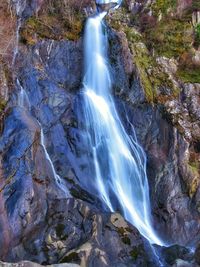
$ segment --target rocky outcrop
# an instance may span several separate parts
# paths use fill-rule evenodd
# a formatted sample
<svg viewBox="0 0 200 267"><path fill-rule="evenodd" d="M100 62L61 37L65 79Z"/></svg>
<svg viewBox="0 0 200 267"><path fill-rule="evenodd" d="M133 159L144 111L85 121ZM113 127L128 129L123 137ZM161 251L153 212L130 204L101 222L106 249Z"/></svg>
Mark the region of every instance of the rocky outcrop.
<svg viewBox="0 0 200 267"><path fill-rule="evenodd" d="M196 242L199 231L198 221L199 215L198 201L199 179L199 155L198 148L200 128L199 121L199 84L184 84L177 80L174 74L177 68L176 61L172 60L165 65L164 60L158 59L160 65L163 72L167 73L172 82L180 91L179 97L173 97L171 89L163 86L157 93L157 103L153 106L148 103L148 99L145 91L141 85L141 77L140 70L134 60L134 56L129 48L129 42L125 42L123 34L111 33L112 43L112 50L110 56L115 79L113 84L120 85L120 89L116 86L115 93L126 101L125 107L120 105L118 109L126 125L126 129L130 129L130 122L134 127L138 137L146 151L148 159L147 165L151 191L153 210L156 221L156 226L161 232L165 233L163 238L170 237L167 242L178 242L184 244L188 242ZM166 94L166 101L163 100ZM126 122L128 116L129 123Z"/></svg>
<svg viewBox="0 0 200 267"><path fill-rule="evenodd" d="M47 41L39 44L27 51L21 50L17 60L18 72L17 76L19 81L16 85L16 94L13 94L6 117L0 145L2 173L1 178L1 190L2 194L1 209L1 228L3 229L0 240L5 243L1 252L1 258L5 260L18 261L22 259L27 259L41 263L53 263L65 261L81 263L90 266L101 266L105 265L114 266L127 266L131 264L139 265L142 261L150 261L145 250L143 240L119 215L103 215L96 208L92 208L83 202L72 199L68 191L62 189L57 182L51 163L54 165L55 171L61 178L64 184L64 188L69 188L71 194L77 198L81 198L100 207L97 197L90 194L91 188L87 182L91 173L88 169L84 149L80 143L81 131L77 127L77 109L80 104L79 96L73 93L80 84L81 74L80 70L82 49L80 43ZM22 99L21 89L26 93L26 98ZM42 131L45 138L42 142ZM87 189L88 193L80 187Z"/></svg>
<svg viewBox="0 0 200 267"><path fill-rule="evenodd" d="M90 168L88 152L84 142L85 128L83 122L81 89L83 58L83 42L78 29L75 37L66 37L77 41L65 40L64 31L56 32L55 21L61 23L58 16L52 22L53 26L43 35L45 11L42 1L12 2L18 7L17 16L23 19L22 31L20 32L21 40L13 69L9 68L8 60L4 58L7 66L1 66L0 73L1 96L5 101L1 118L2 123L0 145L0 231L1 260L12 261L30 260L44 265L66 262L84 266L120 266L157 266L149 244L139 235L136 229L127 223L118 213L110 214L99 200L93 181L94 169ZM113 89L118 110L125 126L130 136L134 125L139 142L143 145L147 155L147 167L155 229L166 242L195 246L199 241L200 196L199 175L199 144L200 140L199 121L199 84L185 83L176 77L178 66L177 60L160 56L154 61L139 32L127 26L128 17L124 16L122 25L127 27L116 30L108 29L111 69L113 80ZM161 251L162 255L174 254L171 261L166 258L166 266L191 266L195 263L188 250L174 248L170 251ZM130 10L135 14L148 7L151 1L142 3L131 0ZM195 256L197 264L199 262L197 249Z"/></svg>
<svg viewBox="0 0 200 267"><path fill-rule="evenodd" d="M36 220L34 224L24 225L23 230L20 235L21 239L17 241L14 233L15 240L10 243L8 254L5 258L10 259L10 261L20 261L20 259L28 259L42 264L65 263L75 263L81 266L142 266L148 263L156 266L146 250L145 243L140 236L138 231L129 224L118 214L103 214L94 209L90 206L81 201L70 199L63 199L53 200L47 199L48 207L43 211L44 215L40 217L40 221Z"/></svg>

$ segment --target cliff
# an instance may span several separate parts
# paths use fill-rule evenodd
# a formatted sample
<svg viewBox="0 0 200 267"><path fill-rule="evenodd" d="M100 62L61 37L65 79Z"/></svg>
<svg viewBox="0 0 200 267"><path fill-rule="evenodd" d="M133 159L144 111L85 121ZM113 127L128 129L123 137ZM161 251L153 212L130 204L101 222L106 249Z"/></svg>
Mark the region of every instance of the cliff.
<svg viewBox="0 0 200 267"><path fill-rule="evenodd" d="M0 167L0 260L10 262L30 260L39 264L74 263L83 266L157 266L149 244L134 227L124 220L119 213L109 213L103 206L96 193L91 190L94 173L88 166L88 155L83 143L85 131L83 121L81 96L83 72L83 41L84 23L87 17L96 11L93 1L18 0L0 3L0 19L1 31L0 50ZM198 266L199 261L200 176L200 3L194 0L140 1L126 1L116 12L110 11L106 19L113 88L113 93L119 114L128 133L132 135L132 124L136 131L137 138L147 154L147 173L149 181L152 211L155 229L166 243L179 245L171 248L159 250L168 266ZM195 260L188 249L180 246L196 248ZM62 178L63 184L59 185L56 180L57 175Z"/></svg>

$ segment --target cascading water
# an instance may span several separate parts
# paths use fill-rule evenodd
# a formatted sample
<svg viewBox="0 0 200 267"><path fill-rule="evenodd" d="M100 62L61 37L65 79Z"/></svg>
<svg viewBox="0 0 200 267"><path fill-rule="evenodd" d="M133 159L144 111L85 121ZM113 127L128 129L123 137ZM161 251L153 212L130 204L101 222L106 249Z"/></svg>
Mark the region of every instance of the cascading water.
<svg viewBox="0 0 200 267"><path fill-rule="evenodd" d="M41 129L40 136L41 134L41 138L40 142L42 147L43 147L46 159L46 160L49 164L51 168L53 175L54 178L58 187L64 192L65 197L69 197L70 195L70 194L66 186L61 178L56 172L52 161L47 151L45 144L44 133L41 123L38 121L39 124ZM17 86L19 91L18 90L17 98L17 102L18 106L26 110L26 111L30 111L31 107L31 102L30 104L29 98L25 90L21 84L20 83L19 79L17 77L16 82ZM18 48L17 48L15 56L16 57L18 53ZM14 62L15 64L15 61Z"/></svg>
<svg viewBox="0 0 200 267"><path fill-rule="evenodd" d="M16 36L16 42L15 47L13 53L12 66L14 66L16 59L17 56L19 51L19 33L21 26L22 23L20 17L17 21Z"/></svg>
<svg viewBox="0 0 200 267"><path fill-rule="evenodd" d="M96 172L95 183L101 199L107 205L111 211L115 211L114 194L118 201L126 219L134 225L140 232L144 236L152 243L162 245L162 241L158 238L151 225L151 214L149 194L149 190L146 172L146 157L144 151L138 143L136 138L131 138L126 132L121 122L111 95L111 80L108 63L106 59L107 39L102 28L104 28L103 19L107 12L103 12L93 17L89 18L86 25L85 38L85 74L83 82L84 88L84 108L86 124L88 135L88 143L92 148L95 171Z"/></svg>
<svg viewBox="0 0 200 267"><path fill-rule="evenodd" d="M50 166L55 180L57 185L64 193L65 197L69 197L71 195L70 194L66 186L61 178L56 172L52 161L48 153L45 145L44 132L41 124L38 120L41 130L41 138L40 142L42 147L43 147L46 159ZM12 63L12 67L14 67L19 51L19 33L21 26L22 23L21 14L24 9L26 4L26 0L23 0L22 3L19 1L14 2L18 19L17 21L16 38L16 43L13 55ZM16 78L16 84L18 89L17 100L17 105L21 107L27 111L30 111L31 107L31 102L30 104L29 98L25 90L21 84L18 78ZM48 55L50 51L51 50L48 50Z"/></svg>
<svg viewBox="0 0 200 267"><path fill-rule="evenodd" d="M56 183L60 189L64 192L65 196L66 197L70 197L70 194L66 186L63 182L61 178L56 172L52 161L47 151L45 144L43 128L41 126L41 144L44 150L46 159L49 163L53 173L54 178L56 182ZM42 125L39 122L40 126Z"/></svg>
<svg viewBox="0 0 200 267"><path fill-rule="evenodd" d="M115 6L111 7L115 9L117 8L121 5L122 1L123 0L96 0L96 4L99 5L103 5L112 4Z"/></svg>
<svg viewBox="0 0 200 267"><path fill-rule="evenodd" d="M18 96L17 96L18 98L17 103L18 101L18 106L25 108L28 110L30 110L30 105L31 107L30 102L28 96L26 92L20 83L18 79L17 77L16 82L19 89Z"/></svg>
<svg viewBox="0 0 200 267"><path fill-rule="evenodd" d="M40 134L41 138L40 141L42 147L43 147L46 159L47 163L48 162L52 172L57 185L64 193L65 197L70 197L70 194L66 186L60 176L57 174L52 161L47 151L45 143L44 132L41 124L38 120L38 124L40 125ZM28 96L26 92L20 83L18 79L16 79L16 82L19 89L18 98L18 106L19 106L27 111L30 111L31 105Z"/></svg>
<svg viewBox="0 0 200 267"><path fill-rule="evenodd" d="M12 66L13 68L19 51L19 34L21 26L22 26L23 16L22 14L26 6L26 0L12 0L11 3L12 8L15 9L16 14L17 18L16 34L15 47L13 53Z"/></svg>

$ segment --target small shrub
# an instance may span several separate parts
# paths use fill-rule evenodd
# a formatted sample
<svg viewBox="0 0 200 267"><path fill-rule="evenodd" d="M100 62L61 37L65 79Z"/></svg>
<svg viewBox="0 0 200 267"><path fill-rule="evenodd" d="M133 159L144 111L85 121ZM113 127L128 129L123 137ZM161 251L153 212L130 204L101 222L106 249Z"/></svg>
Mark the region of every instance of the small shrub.
<svg viewBox="0 0 200 267"><path fill-rule="evenodd" d="M157 18L159 15L160 14L167 15L168 12L174 10L176 6L177 2L176 0L155 0L152 9L153 9L153 13Z"/></svg>
<svg viewBox="0 0 200 267"><path fill-rule="evenodd" d="M145 38L149 49L154 49L157 54L161 56L165 56L169 58L173 57L177 58L190 48L193 42L193 32L192 27L190 23L180 21L176 19L168 18L170 19L165 19L161 21L154 27L146 30L145 33Z"/></svg>
<svg viewBox="0 0 200 267"><path fill-rule="evenodd" d="M195 44L193 44L197 47L199 47L200 45L200 23L196 25L198 26L195 27Z"/></svg>
<svg viewBox="0 0 200 267"><path fill-rule="evenodd" d="M5 100L0 97L0 114L5 110L6 104L7 104Z"/></svg>
<svg viewBox="0 0 200 267"><path fill-rule="evenodd" d="M183 82L188 83L200 83L200 69L199 67L191 66L189 69L188 67L182 68L184 67L179 68L178 72L177 70L177 75Z"/></svg>

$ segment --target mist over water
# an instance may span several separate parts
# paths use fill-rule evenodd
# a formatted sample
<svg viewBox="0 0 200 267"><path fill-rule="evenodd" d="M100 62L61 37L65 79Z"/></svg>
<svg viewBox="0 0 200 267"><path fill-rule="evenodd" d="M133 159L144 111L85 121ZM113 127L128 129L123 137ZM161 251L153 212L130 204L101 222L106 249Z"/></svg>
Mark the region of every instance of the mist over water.
<svg viewBox="0 0 200 267"><path fill-rule="evenodd" d="M116 109L114 101L111 95L112 84L109 70L109 66L106 54L107 52L107 39L103 19L106 13L104 12L88 19L85 31L85 74L83 82L84 88L84 109L88 143L92 149L95 172L95 184L101 199L110 210L114 212L116 205L116 199L126 219L134 225L140 232L145 237L152 243L162 245L162 241L158 238L151 225L151 213L148 182L146 172L146 155L137 140L134 132L132 137L129 136L123 126Z"/></svg>

